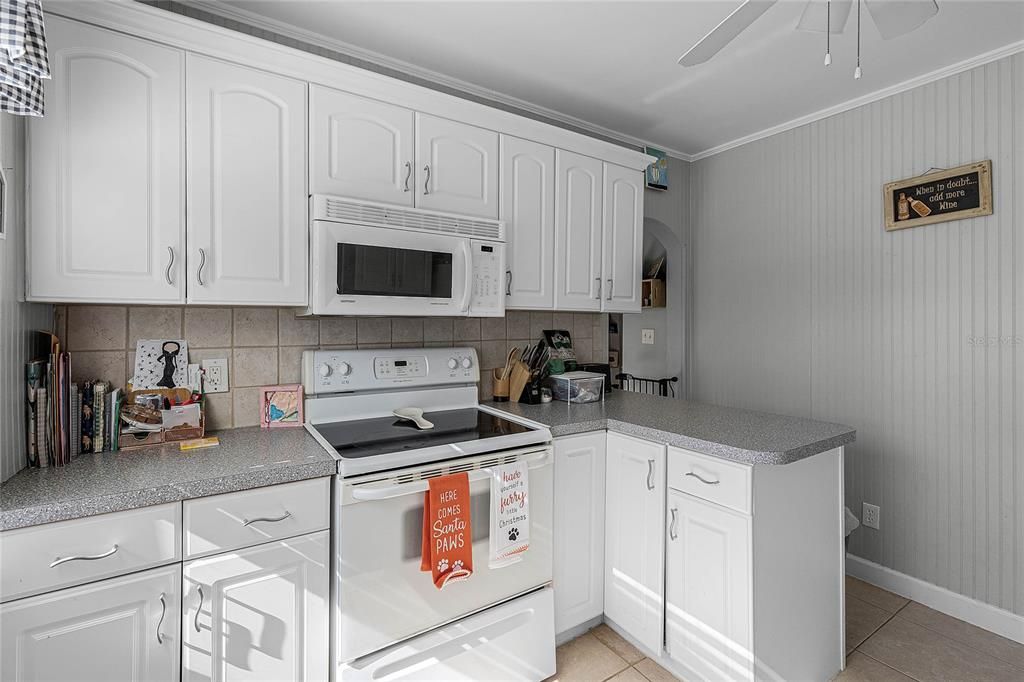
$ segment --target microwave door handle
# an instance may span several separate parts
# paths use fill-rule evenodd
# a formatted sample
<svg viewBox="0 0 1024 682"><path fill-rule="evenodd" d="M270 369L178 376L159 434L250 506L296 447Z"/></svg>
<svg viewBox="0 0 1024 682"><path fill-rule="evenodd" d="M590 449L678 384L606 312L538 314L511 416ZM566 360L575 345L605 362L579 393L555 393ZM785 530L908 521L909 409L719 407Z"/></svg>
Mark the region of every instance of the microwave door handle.
<svg viewBox="0 0 1024 682"><path fill-rule="evenodd" d="M472 294L473 280L473 255L470 240L461 240L461 246L464 254L465 272L465 283L463 295L459 310L463 313L469 313Z"/></svg>
<svg viewBox="0 0 1024 682"><path fill-rule="evenodd" d="M358 501L376 501L396 498L407 495L426 492L429 487L427 479L414 482L397 484L379 487L353 487L351 496ZM550 455L546 450L537 459L524 459L530 463L528 468L532 470L548 465L550 460ZM470 483L487 479L491 476L491 469L480 469L469 472L468 476Z"/></svg>

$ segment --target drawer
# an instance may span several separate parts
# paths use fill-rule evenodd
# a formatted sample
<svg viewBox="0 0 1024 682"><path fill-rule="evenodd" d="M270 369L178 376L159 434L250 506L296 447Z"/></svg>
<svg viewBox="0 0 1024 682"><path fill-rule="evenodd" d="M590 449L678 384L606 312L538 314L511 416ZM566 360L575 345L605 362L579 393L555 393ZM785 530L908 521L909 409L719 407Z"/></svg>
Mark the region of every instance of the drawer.
<svg viewBox="0 0 1024 682"><path fill-rule="evenodd" d="M0 600L4 601L110 577L181 560L181 542L180 503L167 504L20 529L0 533Z"/></svg>
<svg viewBox="0 0 1024 682"><path fill-rule="evenodd" d="M250 546L330 528L330 478L320 478L311 480L265 487L246 491L184 501L184 554L189 558Z"/></svg>
<svg viewBox="0 0 1024 682"><path fill-rule="evenodd" d="M751 514L751 477L752 467L705 455L673 446L669 446L667 472L669 487L735 510L747 514Z"/></svg>

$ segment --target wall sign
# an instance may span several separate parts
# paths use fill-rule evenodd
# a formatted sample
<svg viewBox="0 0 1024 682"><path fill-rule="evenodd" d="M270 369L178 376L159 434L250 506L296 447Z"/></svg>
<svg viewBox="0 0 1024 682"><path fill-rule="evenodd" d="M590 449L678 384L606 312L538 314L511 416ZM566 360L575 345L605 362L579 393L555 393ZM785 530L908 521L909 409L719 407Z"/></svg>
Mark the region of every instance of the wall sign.
<svg viewBox="0 0 1024 682"><path fill-rule="evenodd" d="M991 160L934 172L908 179L886 184L883 191L883 202L885 214L885 230L890 231L947 221L964 219L992 214Z"/></svg>

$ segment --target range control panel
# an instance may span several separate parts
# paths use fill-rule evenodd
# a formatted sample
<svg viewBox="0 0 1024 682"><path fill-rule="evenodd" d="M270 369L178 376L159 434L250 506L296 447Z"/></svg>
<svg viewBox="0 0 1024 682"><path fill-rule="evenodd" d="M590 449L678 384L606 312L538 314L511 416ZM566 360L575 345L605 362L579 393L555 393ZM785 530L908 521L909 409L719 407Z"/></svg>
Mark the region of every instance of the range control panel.
<svg viewBox="0 0 1024 682"><path fill-rule="evenodd" d="M479 383L478 359L474 348L448 348L404 349L359 350L312 350L302 352L302 381L305 394L311 395L370 390L382 390L394 387L414 387L474 383Z"/></svg>

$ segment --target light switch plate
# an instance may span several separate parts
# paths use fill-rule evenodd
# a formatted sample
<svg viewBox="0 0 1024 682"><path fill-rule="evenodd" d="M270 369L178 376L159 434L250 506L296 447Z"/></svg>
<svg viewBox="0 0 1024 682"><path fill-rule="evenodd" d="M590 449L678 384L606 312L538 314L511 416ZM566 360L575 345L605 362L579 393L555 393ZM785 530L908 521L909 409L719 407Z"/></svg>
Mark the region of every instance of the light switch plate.
<svg viewBox="0 0 1024 682"><path fill-rule="evenodd" d="M221 393L229 391L228 363L226 359L220 358L218 359L209 359L201 361L201 366L203 370L203 382L204 392L208 394L213 393Z"/></svg>
<svg viewBox="0 0 1024 682"><path fill-rule="evenodd" d="M655 342L655 329L642 329L641 344L653 345Z"/></svg>

